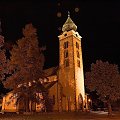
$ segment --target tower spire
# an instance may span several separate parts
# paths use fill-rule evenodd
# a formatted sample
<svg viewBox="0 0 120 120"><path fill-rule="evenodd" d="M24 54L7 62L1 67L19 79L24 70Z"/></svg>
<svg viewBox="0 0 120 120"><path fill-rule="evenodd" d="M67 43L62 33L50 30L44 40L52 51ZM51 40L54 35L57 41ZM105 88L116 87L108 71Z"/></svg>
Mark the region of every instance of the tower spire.
<svg viewBox="0 0 120 120"><path fill-rule="evenodd" d="M72 30L76 31L77 29L77 27L70 17L70 12L68 10L68 17L62 28L62 30L63 32Z"/></svg>
<svg viewBox="0 0 120 120"><path fill-rule="evenodd" d="M68 17L70 17L70 12L68 10Z"/></svg>

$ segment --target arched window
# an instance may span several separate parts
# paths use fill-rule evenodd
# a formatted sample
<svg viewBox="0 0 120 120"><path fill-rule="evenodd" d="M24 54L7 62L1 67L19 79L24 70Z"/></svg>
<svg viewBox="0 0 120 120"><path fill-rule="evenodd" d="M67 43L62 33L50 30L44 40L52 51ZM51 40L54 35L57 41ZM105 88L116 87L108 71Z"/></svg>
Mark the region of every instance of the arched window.
<svg viewBox="0 0 120 120"><path fill-rule="evenodd" d="M80 58L80 55L78 50L77 53L77 57Z"/></svg>
<svg viewBox="0 0 120 120"><path fill-rule="evenodd" d="M77 41L76 43L76 48L80 49L79 48L79 45Z"/></svg>
<svg viewBox="0 0 120 120"><path fill-rule="evenodd" d="M64 53L64 58L67 58L68 56L68 50L65 50Z"/></svg>
<svg viewBox="0 0 120 120"><path fill-rule="evenodd" d="M69 59L65 59L64 62L64 66L67 67L69 66Z"/></svg>
<svg viewBox="0 0 120 120"><path fill-rule="evenodd" d="M80 67L80 60L77 60L77 66Z"/></svg>
<svg viewBox="0 0 120 120"><path fill-rule="evenodd" d="M68 48L68 41L67 41L65 42L64 43L64 49Z"/></svg>

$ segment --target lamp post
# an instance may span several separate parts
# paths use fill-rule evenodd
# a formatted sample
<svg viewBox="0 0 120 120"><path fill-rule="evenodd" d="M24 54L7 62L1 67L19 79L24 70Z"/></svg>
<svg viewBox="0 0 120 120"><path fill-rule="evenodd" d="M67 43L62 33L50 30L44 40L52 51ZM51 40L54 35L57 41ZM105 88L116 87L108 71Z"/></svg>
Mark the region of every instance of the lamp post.
<svg viewBox="0 0 120 120"><path fill-rule="evenodd" d="M88 108L91 109L92 107L92 101L89 97L88 102Z"/></svg>

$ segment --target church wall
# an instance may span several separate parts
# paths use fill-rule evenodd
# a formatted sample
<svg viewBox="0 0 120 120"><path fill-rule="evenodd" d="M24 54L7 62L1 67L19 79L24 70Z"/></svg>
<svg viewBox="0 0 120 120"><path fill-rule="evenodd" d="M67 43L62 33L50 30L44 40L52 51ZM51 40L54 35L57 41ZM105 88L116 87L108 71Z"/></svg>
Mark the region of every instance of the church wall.
<svg viewBox="0 0 120 120"><path fill-rule="evenodd" d="M79 102L82 103L84 101L85 97L84 81L84 79L83 66L82 53L81 42L81 38L79 37L80 38L76 37L79 35L76 31L76 35L77 33L78 35L73 37L74 47L74 53L75 67L75 73L76 87L76 101L78 109L79 109ZM76 41L79 45L79 49L77 48L76 47ZM79 52L79 57L77 56L77 52ZM80 61L80 65L78 65L78 61Z"/></svg>
<svg viewBox="0 0 120 120"><path fill-rule="evenodd" d="M11 93L13 92L9 93L5 96L3 98L2 106L2 110L0 111L5 112L16 112L17 110L17 108L15 104L16 103L16 99L12 99L13 93Z"/></svg>
<svg viewBox="0 0 120 120"><path fill-rule="evenodd" d="M53 103L52 102L53 107L53 111L58 111L58 95L57 97L58 91L58 84L57 83L53 85L49 90L49 96Z"/></svg>
<svg viewBox="0 0 120 120"><path fill-rule="evenodd" d="M73 39L72 32L70 31L68 32L67 32L60 36L60 59L59 57L60 61L60 66L59 77L59 81L61 82L63 89L63 93L65 94L66 98L62 98L64 99L63 104L63 110L75 110L75 102L76 104L75 97L75 75L74 60L74 50L72 46L73 46ZM63 46L64 46L64 42L65 42L68 41L68 52L69 66L67 67L65 67L64 60L65 59L64 56L64 50L65 50ZM67 34L67 36L63 36L66 34Z"/></svg>
<svg viewBox="0 0 120 120"><path fill-rule="evenodd" d="M60 59L59 67L60 65L59 76L59 80L61 83L63 87L63 91L66 96L66 99L64 99L63 108L63 110L74 110L79 109L79 102L84 102L83 101L85 92L84 89L84 83L83 66L82 56L81 43L81 36L76 32L72 30L71 30L67 32L65 32L59 36L60 45L60 56L59 61ZM67 58L64 58L64 52L65 50L63 46L66 41L68 41L68 53L69 65L70 66L66 67L65 66L64 60ZM76 41L79 45L79 49L77 48L76 47ZM83 99L80 101L80 93ZM79 52L79 57L78 59L77 52ZM79 67L78 64L78 60L79 62Z"/></svg>
<svg viewBox="0 0 120 120"><path fill-rule="evenodd" d="M2 110L0 111L5 112L18 112L19 111L24 112L25 110L25 106L24 101L19 102L17 106L14 104L16 104L16 100L17 98L12 99L13 97L12 98L13 94L11 91L10 93L9 93L5 96L3 97L2 106ZM37 112L40 112L41 110L43 105L42 104L32 103L32 105L30 100L29 107L31 112L32 108ZM36 95L38 94L42 94L40 93L36 93Z"/></svg>

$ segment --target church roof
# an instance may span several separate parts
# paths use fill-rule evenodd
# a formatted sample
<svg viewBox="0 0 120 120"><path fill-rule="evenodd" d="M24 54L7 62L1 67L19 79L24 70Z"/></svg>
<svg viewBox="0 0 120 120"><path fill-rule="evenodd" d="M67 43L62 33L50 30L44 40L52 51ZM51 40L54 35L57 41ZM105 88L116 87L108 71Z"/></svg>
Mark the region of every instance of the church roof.
<svg viewBox="0 0 120 120"><path fill-rule="evenodd" d="M52 82L48 82L44 83L44 87L48 90L49 89L57 83L59 81L50 81Z"/></svg>
<svg viewBox="0 0 120 120"><path fill-rule="evenodd" d="M72 30L76 31L77 29L77 27L70 17L70 13L68 11L68 17L62 28L62 29L63 32L67 31Z"/></svg>
<svg viewBox="0 0 120 120"><path fill-rule="evenodd" d="M52 67L48 69L46 69L45 68L44 73L46 77L53 75L56 75L57 74L58 66L54 67Z"/></svg>

